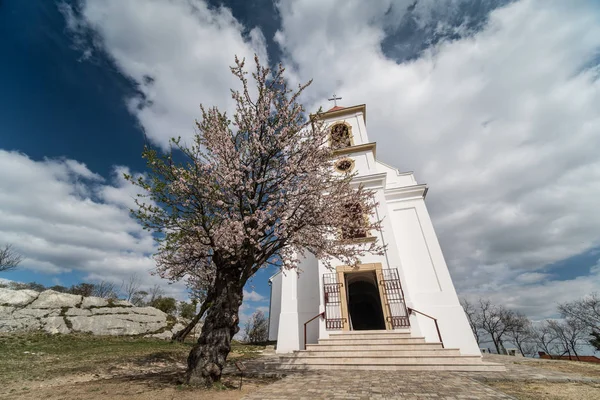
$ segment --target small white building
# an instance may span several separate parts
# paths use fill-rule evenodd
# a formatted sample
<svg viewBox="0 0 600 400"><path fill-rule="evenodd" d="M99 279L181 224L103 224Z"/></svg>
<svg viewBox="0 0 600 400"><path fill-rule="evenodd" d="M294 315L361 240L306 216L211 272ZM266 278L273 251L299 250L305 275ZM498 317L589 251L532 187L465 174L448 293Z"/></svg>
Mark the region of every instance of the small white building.
<svg viewBox="0 0 600 400"><path fill-rule="evenodd" d="M345 162L337 165L339 169L350 169L357 174L355 181L374 190L379 204L376 217L383 220L383 229L379 232L369 232L363 237L354 238L358 242L376 240L388 245L383 256L365 256L358 268L341 265L330 271L317 259L309 257L301 261L299 274L295 271L279 272L270 278L271 292L269 340L277 340L277 353L287 353L304 348L304 324L320 314L325 313L306 325L306 343L316 343L318 339L327 339L331 333L352 330L408 330L411 336L424 337L427 341L438 342L438 333L434 321L423 314L437 319L440 334L446 347L460 349L461 355L481 355L480 350L474 338L458 298L425 203L427 186L417 182L412 172L400 172L376 159L376 143L369 141L366 124L366 105L348 107L335 107L322 114L338 153L346 156Z"/></svg>

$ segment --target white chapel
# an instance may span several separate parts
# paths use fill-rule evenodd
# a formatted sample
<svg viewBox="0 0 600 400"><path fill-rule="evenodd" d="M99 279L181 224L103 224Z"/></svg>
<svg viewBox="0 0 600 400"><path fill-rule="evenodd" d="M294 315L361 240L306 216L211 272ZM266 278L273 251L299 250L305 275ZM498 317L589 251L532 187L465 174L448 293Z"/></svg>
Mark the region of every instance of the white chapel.
<svg viewBox="0 0 600 400"><path fill-rule="evenodd" d="M341 170L357 172L354 181L374 190L378 204L377 217L383 220L383 229L379 232L368 232L354 239L358 242L377 240L388 246L383 256L367 255L357 267L341 265L329 270L315 257L301 260L299 274L295 271L279 272L269 279L270 287L269 340L277 340L276 351L281 354L300 364L326 364L330 367L338 362L340 369L355 365L362 369L407 365L411 363L450 369L447 365L455 365L454 370L491 370L495 364L482 363L480 352L458 298L425 203L428 186L417 182L412 172L402 172L376 159L376 143L370 141L367 132L366 105L343 107L336 106L320 115L331 135L330 143L336 144L336 154L345 156L335 165Z"/></svg>

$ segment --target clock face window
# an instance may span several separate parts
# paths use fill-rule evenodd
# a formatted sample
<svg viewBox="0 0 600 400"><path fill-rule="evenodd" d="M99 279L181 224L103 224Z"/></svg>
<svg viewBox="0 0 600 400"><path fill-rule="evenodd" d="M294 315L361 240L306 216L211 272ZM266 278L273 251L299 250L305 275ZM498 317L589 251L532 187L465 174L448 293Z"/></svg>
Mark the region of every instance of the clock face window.
<svg viewBox="0 0 600 400"><path fill-rule="evenodd" d="M343 159L336 161L334 165L335 169L340 172L347 173L348 173L353 170L354 166L354 160L353 160L349 158L343 158Z"/></svg>
<svg viewBox="0 0 600 400"><path fill-rule="evenodd" d="M346 147L350 147L352 145L351 140L350 131L348 126L340 123L341 124L335 124L331 129L331 145L333 149L341 149Z"/></svg>

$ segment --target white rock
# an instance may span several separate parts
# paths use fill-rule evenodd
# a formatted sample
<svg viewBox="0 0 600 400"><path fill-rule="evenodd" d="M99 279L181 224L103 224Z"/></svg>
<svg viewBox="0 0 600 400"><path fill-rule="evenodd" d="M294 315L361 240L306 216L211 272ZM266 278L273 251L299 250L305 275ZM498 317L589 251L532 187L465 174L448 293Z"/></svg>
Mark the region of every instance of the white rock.
<svg viewBox="0 0 600 400"><path fill-rule="evenodd" d="M152 307L134 307L126 311L137 314L146 315L160 316L166 318L167 314L160 310L156 308Z"/></svg>
<svg viewBox="0 0 600 400"><path fill-rule="evenodd" d="M31 308L51 308L74 307L82 302L82 296L62 293L51 290L48 290L41 293L37 299L28 307Z"/></svg>
<svg viewBox="0 0 600 400"><path fill-rule="evenodd" d="M82 332L88 332L97 335L127 335L144 334L158 331L166 326L166 320L159 319L148 317L144 320L143 316L137 315L94 315L89 317L77 316L69 318L73 331ZM132 317L138 317L134 319L129 319Z"/></svg>
<svg viewBox="0 0 600 400"><path fill-rule="evenodd" d="M116 306L125 307L135 307L135 305L125 300L121 300L117 299L112 301L112 305Z"/></svg>
<svg viewBox="0 0 600 400"><path fill-rule="evenodd" d="M173 333L170 331L166 331L159 333L155 334L147 335L144 337L156 338L164 340L171 340Z"/></svg>
<svg viewBox="0 0 600 400"><path fill-rule="evenodd" d="M44 325L43 329L48 333L53 334L61 333L62 334L66 334L71 333L71 331L65 322L64 317L60 316L55 317L44 318Z"/></svg>
<svg viewBox="0 0 600 400"><path fill-rule="evenodd" d="M21 308L23 309L18 309L13 313L13 317L16 318L42 318L48 316L53 312L53 310L47 309L41 309Z"/></svg>
<svg viewBox="0 0 600 400"><path fill-rule="evenodd" d="M94 308L90 309L91 313L95 315L102 314L130 314L131 312L129 308L121 307L104 307L100 308Z"/></svg>
<svg viewBox="0 0 600 400"><path fill-rule="evenodd" d="M28 290L16 291L5 289L0 289L0 332L19 332L41 330L51 333L89 332L98 335L144 335L168 339L172 336L172 332L167 330L167 314L152 307L136 307L126 301L119 301L109 302L104 299L96 297L83 298L80 296L61 293L50 290L40 293ZM184 325L178 322L174 328L182 329Z"/></svg>
<svg viewBox="0 0 600 400"><path fill-rule="evenodd" d="M31 290L13 290L2 288L0 288L0 305L20 306L24 306L33 301L39 294L38 292Z"/></svg>
<svg viewBox="0 0 600 400"><path fill-rule="evenodd" d="M66 316L87 316L92 315L92 314L91 310L74 307L73 308L69 308L65 313Z"/></svg>
<svg viewBox="0 0 600 400"><path fill-rule="evenodd" d="M8 306L0 306L0 320L10 318L12 314L17 308L12 307Z"/></svg>
<svg viewBox="0 0 600 400"><path fill-rule="evenodd" d="M28 332L37 330L41 329L42 325L41 320L34 318L28 317L30 318L20 318L0 319L0 332Z"/></svg>
<svg viewBox="0 0 600 400"><path fill-rule="evenodd" d="M81 307L82 308L86 309L92 307L104 307L108 305L108 303L107 299L102 298L98 297L84 297Z"/></svg>

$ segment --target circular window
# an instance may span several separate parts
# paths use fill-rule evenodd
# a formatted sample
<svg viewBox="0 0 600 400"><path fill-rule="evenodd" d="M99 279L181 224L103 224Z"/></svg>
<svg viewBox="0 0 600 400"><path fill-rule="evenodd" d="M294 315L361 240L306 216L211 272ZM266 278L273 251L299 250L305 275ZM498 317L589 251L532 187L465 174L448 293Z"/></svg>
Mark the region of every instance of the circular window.
<svg viewBox="0 0 600 400"><path fill-rule="evenodd" d="M354 167L354 160L353 160L349 158L344 158L335 162L334 166L337 171L347 173L351 171Z"/></svg>

